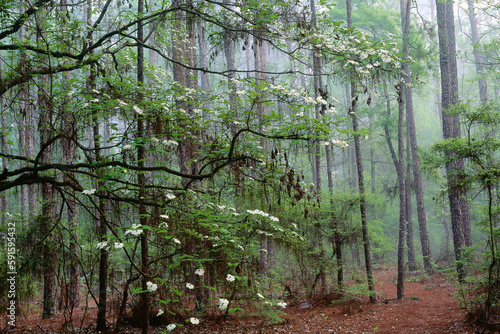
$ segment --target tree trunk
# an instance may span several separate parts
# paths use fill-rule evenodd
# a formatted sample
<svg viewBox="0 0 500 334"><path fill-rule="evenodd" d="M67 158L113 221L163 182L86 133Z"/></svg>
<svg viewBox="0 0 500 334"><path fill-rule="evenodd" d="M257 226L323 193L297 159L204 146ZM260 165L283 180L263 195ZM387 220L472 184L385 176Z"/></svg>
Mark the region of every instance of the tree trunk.
<svg viewBox="0 0 500 334"><path fill-rule="evenodd" d="M411 75L410 66L408 61L404 61L402 67L403 78L406 86L405 94L406 102L406 113L407 131L409 136L412 156L411 158L413 169L414 183L417 206L418 221L424 266L425 271L429 274L433 271L431 263L431 256L424 204L423 193L423 183L421 178L419 157L414 114L411 84ZM404 12L402 7L401 17L402 23L403 47L403 59L408 60L409 54L410 2L406 1Z"/></svg>
<svg viewBox="0 0 500 334"><path fill-rule="evenodd" d="M44 285L43 304L43 319L56 317L56 298L57 293L56 282L56 264L57 258L55 248L56 247L54 234L55 214L55 199L53 186L48 183L42 183L42 195L43 199L41 220L40 222L42 235L45 239L42 248ZM39 127L41 147L47 144L52 138L52 119L53 111L48 91L49 79L44 75L39 82L40 84L38 96L38 103L40 115L39 118ZM48 145L43 152L41 159L42 163L52 163L52 145Z"/></svg>
<svg viewBox="0 0 500 334"><path fill-rule="evenodd" d="M138 88L137 97L137 103L139 106L143 99L142 89L144 88L144 49L142 45L144 38L144 27L142 22L138 22L137 38L139 42L137 46L137 84ZM147 284L149 280L149 255L148 230L144 229L140 237L141 251L141 267L142 275L141 279L142 289L146 291L148 290ZM137 153L138 169L144 169L146 160L145 151L145 137L144 116L141 114L137 114L137 131L138 143L137 147L138 151ZM144 201L146 194L146 175L140 172L137 174L138 180L139 221L141 226L148 226L147 210ZM149 302L150 292L145 292L140 294L139 300L141 307L141 324L142 334L149 334L150 311ZM138 0L138 16L141 17L144 15L144 0Z"/></svg>
<svg viewBox="0 0 500 334"><path fill-rule="evenodd" d="M457 104L458 100L458 84L456 81L456 63L454 43L454 24L450 20L449 10L453 19L453 12L452 3L437 1L436 6L438 29L440 55L442 114L443 124L443 135L444 139L460 137L460 127L459 120L450 114L450 108ZM447 160L446 167L451 219L454 243L455 255L457 262L457 270L459 275L459 279L463 281L464 275L461 262L463 250L465 245L464 230L464 215L469 212L463 212L461 196L465 195L464 190L460 183L461 175L460 163L453 153L446 152Z"/></svg>
<svg viewBox="0 0 500 334"><path fill-rule="evenodd" d="M56 266L57 260L55 230L55 198L53 185L49 183L43 183L41 188L43 201L42 208L42 213L40 219L40 230L42 238L46 238L42 244L43 274L44 279L43 300L43 318L55 318L57 306L56 303L57 294L56 277ZM43 163L52 163L53 153L53 147L50 142L53 137L53 107L51 97L49 93L51 89L50 84L49 77L45 75L39 78L38 83L38 90L37 103L39 110L39 118L38 129L40 136L40 146L42 151L40 161ZM39 20L39 24L43 27L37 32L36 39L36 43L41 45L43 38L42 34L44 22L45 13L41 13ZM24 203L24 207L29 207L28 203ZM25 124L27 127L30 122L28 121ZM25 127L24 131L28 130Z"/></svg>
<svg viewBox="0 0 500 334"><path fill-rule="evenodd" d="M318 101L318 98L324 99L323 95L325 94L323 84L322 76L321 61L318 48L314 48L313 53L313 68L314 92L315 100ZM321 145L319 140L314 147L315 153L315 165L317 170L315 184L315 188L321 199ZM331 165L332 161L330 155L329 145L325 145L325 152L327 163L327 170L328 186L330 194L333 194L333 188L332 169ZM313 32L317 31L316 9L315 0L310 0L311 13ZM317 102L315 105L315 115L318 120L325 113L326 105ZM322 293L325 294L327 289L326 284L326 275L324 271L324 266L320 266L320 273ZM321 254L324 254L322 234L318 232L318 243L321 247ZM324 263L323 259L320 260Z"/></svg>
<svg viewBox="0 0 500 334"><path fill-rule="evenodd" d="M355 153L357 171L358 181L358 188L360 196L360 211L362 227L362 233L364 249L366 273L367 273L368 287L370 294L370 302L376 302L375 287L374 288L373 274L370 250L370 244L366 208L365 190L364 183L363 165L361 151L360 137L358 133L359 129L357 110L357 102L358 98L357 91L357 84L353 78L353 73L351 73L351 106L349 112L351 115L353 124ZM352 11L351 0L346 0L347 16L347 23L349 28L352 28Z"/></svg>
<svg viewBox="0 0 500 334"><path fill-rule="evenodd" d="M234 82L236 76L235 72L236 68L235 62L234 41L235 36L232 31L225 31L223 39L224 43L224 49L227 66L228 74L228 87L230 92L229 95L229 107L232 115L236 120L238 113L236 106L236 85ZM231 4L231 0L223 0L224 4ZM237 130L237 126L233 125L233 130L234 134ZM228 23L229 19L225 16L225 22Z"/></svg>
<svg viewBox="0 0 500 334"><path fill-rule="evenodd" d="M411 178L411 159L410 144L409 133L407 130L406 141L406 157L407 161L406 168L406 183L405 187L406 191L406 230L408 253L408 261L409 271L414 271L418 269L416 262L415 252L414 248L414 244L412 212L411 191L411 187L412 183ZM408 125L408 119L407 122Z"/></svg>
<svg viewBox="0 0 500 334"><path fill-rule="evenodd" d="M383 81L383 87L384 93L386 100L386 120L384 123L384 131L385 137L396 171L396 173L399 169L399 165L398 158L395 151L394 147L392 143L391 136L389 128L389 126L391 111L390 100L387 88L385 81Z"/></svg>
<svg viewBox="0 0 500 334"><path fill-rule="evenodd" d="M404 119L404 84L400 81L398 92L398 166L399 200L399 227L398 250L398 267L397 290L397 299L404 299L404 289L405 267L405 236L406 214L406 205L405 174L404 151L404 131L403 127ZM401 0L401 10L403 11L405 0Z"/></svg>
<svg viewBox="0 0 500 334"><path fill-rule="evenodd" d="M410 0L400 0L400 7L401 21L403 40L403 57L401 79L399 83L398 96L398 168L399 198L400 211L399 212L399 228L398 251L398 267L397 290L397 299L401 300L404 299L405 260L406 208L406 190L405 173L404 150L404 121L405 101L404 97L409 86L405 85L408 78L409 73L405 71L405 66L404 57L408 55L408 34L410 14Z"/></svg>
<svg viewBox="0 0 500 334"><path fill-rule="evenodd" d="M70 235L70 266L69 273L70 277L69 292L69 298L67 307L72 311L74 308L79 306L79 281L78 246L78 218L77 203L75 197L75 190L71 187L66 187L66 192L71 195L67 197L67 212ZM75 147L74 140L76 140L76 133L73 127L71 117L68 111L64 109L63 113L64 131L65 137L62 141L62 155L66 161L67 164L69 165L75 162ZM75 172L68 172L65 176L66 182L75 179ZM71 79L71 73L64 74L64 79L68 84Z"/></svg>
<svg viewBox="0 0 500 334"><path fill-rule="evenodd" d="M95 211L97 231L100 242L107 242L107 224L105 215L106 209L106 201L102 198L105 196L104 186L102 179L102 172L98 164L102 159L102 150L99 118L96 111L92 110L92 120L93 124L92 128L94 151L94 159L97 164L96 169L96 173L99 177L96 185L98 200L98 204ZM105 247L101 247L99 257L99 270L98 277L99 283L97 313L97 319L96 330L102 332L107 332L107 326L106 322L107 302L108 265L108 252ZM96 81L97 69L93 63L89 68L87 87L88 91L92 91L96 89ZM93 0L87 0L87 6L86 17L87 25L91 25L91 19L93 8ZM93 36L91 35L88 41L89 44L93 42Z"/></svg>
<svg viewBox="0 0 500 334"><path fill-rule="evenodd" d="M265 81L266 77L264 73L266 70L266 42L264 38L265 33L263 27L256 27L254 30L254 46L253 44L254 56L255 80L256 87L258 87ZM261 235L260 254L260 274L263 279L266 279L268 274L268 251L267 247L268 243L268 237L264 235ZM262 120L267 112L267 108L263 102L265 98L265 94L263 91L259 91L259 95L255 101L258 116L260 121L259 128L260 131L266 131L262 126ZM267 152L270 152L270 146L269 141L263 139L262 145ZM260 12L256 11L256 16L258 16Z"/></svg>
<svg viewBox="0 0 500 334"><path fill-rule="evenodd" d="M475 12L474 1L472 0L468 0L468 13L471 29L471 40L473 45L476 70L478 78L479 93L480 97L480 102L484 104L488 100L487 91L487 83L483 76L484 74L483 57L480 45L480 41L478 31L478 26Z"/></svg>
<svg viewBox="0 0 500 334"><path fill-rule="evenodd" d="M452 103L454 106L459 104L458 81L458 73L456 57L456 43L455 32L454 15L453 2L451 1L446 3L446 19L449 38L448 40L449 52L451 59L449 63L450 67L450 81L452 93L451 95ZM467 198L467 189L463 186L464 170L463 159L456 159L457 175L459 179L457 184L459 185L458 194L464 238L464 243L467 248L472 246L469 208ZM454 113L453 118L453 128L454 138L461 138L460 117L458 113ZM446 108L443 107L447 113Z"/></svg>
<svg viewBox="0 0 500 334"><path fill-rule="evenodd" d="M198 29L199 53L200 63L200 67L204 69L208 69L208 57L207 44L206 35L205 22L201 20L197 22ZM200 71L201 79L200 77L201 88L206 94L210 90L209 77L208 73Z"/></svg>
<svg viewBox="0 0 500 334"><path fill-rule="evenodd" d="M29 85L25 84L21 84L19 87L19 109L20 113L19 132L19 151L21 156L25 157L29 157L27 147L29 140L30 114L30 92ZM29 203L29 186L23 184L20 191L21 197L21 211L27 222L30 216ZM28 62L27 57L24 51L20 51L19 60L19 67L23 69L28 66ZM25 36L25 29L23 24L19 30L19 39L24 42ZM22 161L19 162L21 168L25 167L26 163ZM21 1L20 13L24 12L24 7Z"/></svg>

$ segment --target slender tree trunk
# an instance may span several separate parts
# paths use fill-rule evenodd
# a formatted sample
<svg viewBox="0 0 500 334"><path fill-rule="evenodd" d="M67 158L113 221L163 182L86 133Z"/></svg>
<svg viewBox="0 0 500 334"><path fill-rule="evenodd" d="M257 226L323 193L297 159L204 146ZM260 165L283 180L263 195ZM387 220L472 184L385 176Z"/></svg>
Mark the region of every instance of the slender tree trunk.
<svg viewBox="0 0 500 334"><path fill-rule="evenodd" d="M45 240L42 245L43 273L44 280L43 299L43 319L55 317L57 308L56 301L57 296L56 273L57 254L55 249L57 246L55 234L55 198L53 185L49 183L43 183L41 188L43 201L42 208L42 214L40 218L40 227L41 235ZM39 110L39 120L38 129L40 136L41 157L40 161L43 163L52 163L53 155L53 146L50 142L53 137L53 107L50 93L50 84L48 75L44 75L39 78L38 83L38 90L37 103ZM46 13L40 11L39 22L41 28L37 34L36 39L36 44L43 44L41 32L44 28Z"/></svg>
<svg viewBox="0 0 500 334"><path fill-rule="evenodd" d="M410 26L409 22L410 18L410 2L406 1L404 10L402 6L401 12L403 43L403 58L404 60L402 68L403 77L406 87L405 93L406 103L406 113L407 131L409 136L411 148L414 183L417 206L417 210L419 227L421 244L424 266L425 271L430 274L433 270L431 263L431 256L424 203L423 188L423 183L421 178L419 157L414 114L411 84L411 74L409 62L407 61L409 56L409 33Z"/></svg>
<svg viewBox="0 0 500 334"><path fill-rule="evenodd" d="M444 139L461 137L456 130L460 130L460 124L455 124L458 120L452 115L450 115L450 108L458 103L458 85L456 81L456 62L454 44L451 40L454 39L454 23L449 21L448 8L451 7L451 17L453 17L453 12L452 4L447 1L445 2L437 1L436 6L440 54L442 112L443 126L443 135ZM463 248L465 246L464 229L464 221L463 216L469 212L463 212L461 196L465 194L460 183L460 165L453 153L448 152L446 166L451 219L454 243L455 255L457 262L457 270L459 275L459 279L463 280L464 274L461 262L462 258Z"/></svg>
<svg viewBox="0 0 500 334"><path fill-rule="evenodd" d="M95 211L97 231L100 242L107 242L107 232L106 209L106 201L104 200L105 192L102 188L104 187L102 179L102 171L98 164L102 159L102 150L99 117L98 119L97 111L93 110L92 115L93 126L92 127L94 151L94 159L97 164L96 169L96 173L99 177L96 184L98 200L98 204ZM101 247L99 257L99 272L98 277L99 283L97 313L97 319L96 330L102 332L107 332L106 316L107 310L107 294L108 272L108 252L105 247ZM96 81L97 69L93 63L89 69L87 84L87 89L91 92L96 90ZM87 0L87 10L86 15L87 25L91 26L91 19L93 8L93 0ZM93 36L91 35L88 41L90 45L93 41Z"/></svg>
<svg viewBox="0 0 500 334"><path fill-rule="evenodd" d="M237 86L235 83L236 76L235 69L236 71L235 58L234 41L235 37L232 31L224 31L224 38L223 36L224 45L224 49L228 73L228 78L229 100L229 109L231 110L231 114L234 119L237 119L238 115L238 110L236 104L236 90ZM233 126L233 134L238 131L238 127L235 123ZM231 4L232 0L223 0L225 5ZM229 19L225 16L225 22L229 25Z"/></svg>
<svg viewBox="0 0 500 334"><path fill-rule="evenodd" d="M313 68L314 90L314 94L316 101L319 99L323 100L324 90L322 76L321 61L319 51L315 48L313 51ZM315 188L318 193L318 196L321 196L321 145L319 140L314 147L315 153L315 164L317 172L316 175ZM325 145L325 154L327 162L327 173L329 190L332 195L333 192L333 181L331 173L332 172L330 152L328 145ZM315 0L310 0L311 14L313 31L316 32L317 30L316 9ZM318 102L315 105L315 117L319 120L324 113L327 106ZM327 289L326 284L326 275L324 271L324 266L320 266L320 272L319 272L322 285L322 293L325 294ZM321 245L321 254L324 254L322 234L318 232L318 245ZM324 263L323 258L320 262Z"/></svg>
<svg viewBox="0 0 500 334"><path fill-rule="evenodd" d="M185 33L185 23L184 12L180 10L177 10L174 15L172 43L172 56L175 61L177 61L173 63L173 75L175 81L187 86L186 69L176 62L185 62L185 45L183 37ZM184 0L173 0L172 3L172 8L180 7Z"/></svg>
<svg viewBox="0 0 500 334"><path fill-rule="evenodd" d="M201 20L197 23L198 30L199 52L200 63L200 67L204 69L208 69L208 56L206 34L205 22ZM200 77L201 88L204 92L208 93L210 89L209 76L207 72L200 71Z"/></svg>
<svg viewBox="0 0 500 334"><path fill-rule="evenodd" d="M480 45L480 41L479 37L477 20L476 18L474 0L468 0L468 13L471 29L471 40L473 45L476 70L478 78L479 93L480 97L480 102L483 103L487 102L488 98L487 93L487 82L483 76L484 74L483 57Z"/></svg>
<svg viewBox="0 0 500 334"><path fill-rule="evenodd" d="M141 279L142 289L146 291L148 290L147 284L149 280L149 254L148 231L146 228L140 236L141 252L141 267L142 275ZM138 165L138 169L144 169L146 160L145 149L145 120L143 114L137 114L137 131L138 143L137 147L138 151L137 155ZM143 173L138 173L139 201L139 221L141 226L148 226L147 212L146 205L143 203L146 196L146 175ZM143 99L142 89L144 88L144 49L141 43L137 44L137 84L138 88L137 97L137 102L139 106ZM140 294L141 314L141 324L142 334L149 334L150 311L149 302L150 292L145 292ZM138 23L137 37L138 41L143 43L144 37L144 27L142 22ZM141 17L144 15L144 0L138 0L138 16Z"/></svg>
<svg viewBox="0 0 500 334"><path fill-rule="evenodd" d="M267 79L264 73L266 69L266 42L264 38L264 30L261 26L254 29L254 46L253 44L254 56L255 81L257 88ZM265 235L261 235L260 254L260 274L263 279L267 278L268 274L268 251L267 247L268 243L268 237ZM262 120L267 113L267 109L263 101L265 98L264 92L260 91L259 96L256 100L256 107L258 116L261 121L259 127L261 131L266 131L262 126ZM266 140L261 143L262 145L267 152L270 152L270 143ZM256 16L260 15L257 10Z"/></svg>
<svg viewBox="0 0 500 334"><path fill-rule="evenodd" d="M375 150L371 144L370 147L370 172L371 178L370 182L371 186L371 193L374 194L375 194L375 188L376 190L375 184L376 176L376 164L374 158L374 154Z"/></svg>
<svg viewBox="0 0 500 334"><path fill-rule="evenodd" d="M405 187L406 191L406 230L408 253L408 261L409 271L414 271L418 269L417 267L414 246L413 225L412 214L411 187L412 183L411 176L411 159L410 144L409 133L407 130L406 139L406 157L407 161L406 168L406 183ZM407 122L408 125L408 119Z"/></svg>
<svg viewBox="0 0 500 334"><path fill-rule="evenodd" d="M404 151L404 130L403 126L404 122L404 85L402 82L399 83L398 98L398 167L399 199L399 204L400 208L399 213L399 228L398 251L398 267L397 290L397 299L404 299L404 289L405 267L405 236L406 214L406 205L405 174ZM401 7L404 8L404 0L401 0Z"/></svg>
<svg viewBox="0 0 500 334"><path fill-rule="evenodd" d="M456 44L453 2L451 1L446 3L446 19L447 25L449 53L451 58L449 63L450 69L451 101L454 106L459 104L458 79L458 73L456 57ZM467 199L467 191L464 185L463 187L464 169L463 159L457 159L456 161L458 181L459 186L457 190L461 214L461 218L464 237L464 244L467 248L472 246L470 219L469 207ZM461 134L460 117L458 113L453 113L453 138L461 138ZM443 107L446 112L450 112Z"/></svg>
<svg viewBox="0 0 500 334"><path fill-rule="evenodd" d="M43 272L44 280L43 311L43 318L52 318L56 316L56 259L54 230L55 218L55 199L53 187L50 183L42 183L42 189L43 203L42 207L41 226L42 236L46 238L43 244L43 249L42 253L44 264ZM38 102L40 110L40 116L39 129L41 146L49 145L45 149L41 161L44 163L52 163L52 146L47 144L52 139L52 116L53 112L51 102L47 91L49 82L47 77L45 76L40 79Z"/></svg>
<svg viewBox="0 0 500 334"><path fill-rule="evenodd" d="M404 150L404 121L405 101L404 97L409 86L405 85L409 73L405 73L405 63L403 58L401 79L399 83L398 96L398 170L399 196L400 201L399 224L398 255L398 267L397 290L397 299L404 300L405 259L406 209L406 190L405 173ZM408 55L407 40L410 15L410 0L400 0L400 7L401 21L403 40L403 57Z"/></svg>
<svg viewBox="0 0 500 334"><path fill-rule="evenodd" d="M30 114L30 92L29 85L25 84L19 85L19 109L20 113L19 134L19 147L20 155L24 157L29 157L27 147L29 140ZM23 214L25 219L28 220L30 211L29 208L29 185L23 185L20 187L21 199L21 211ZM28 66L28 62L27 57L24 51L21 50L19 60L19 67L23 69ZM21 41L25 41L25 30L24 25L19 28L19 38ZM19 162L21 168L25 167L26 163L22 161ZM24 7L21 1L20 13L24 12Z"/></svg>
<svg viewBox="0 0 500 334"><path fill-rule="evenodd" d="M78 217L77 204L75 198L75 193L74 189L70 187L66 187L66 191L69 195L67 198L67 212L70 234L70 266L69 273L70 277L69 292L69 298L67 307L72 311L76 307L78 307L80 302L79 293L79 284L78 243ZM63 113L64 131L65 137L62 142L62 155L68 165L74 163L75 157L75 148L76 132L73 126L70 111L64 109ZM66 180L69 181L75 179L75 173L69 171L65 176ZM72 75L68 73L63 76L68 84Z"/></svg>
<svg viewBox="0 0 500 334"><path fill-rule="evenodd" d="M106 320L107 304L108 263L108 252L104 247L100 249L99 262L99 283L97 325L97 331L106 332L107 330ZM102 198L105 196L105 192L101 190L104 185L101 180L102 172L98 166L97 176L99 176L99 180L96 185L97 189L98 201L98 207L96 211L98 234L100 242L105 242L107 234L107 224L105 215L106 209L106 201ZM95 157L95 161L98 162L102 161L101 152L99 121L97 114L93 111L93 120L94 124L93 128ZM90 87L95 87L95 69L92 65L90 71L91 72L89 81Z"/></svg>
<svg viewBox="0 0 500 334"><path fill-rule="evenodd" d="M357 84L353 78L353 73L351 73L351 106L349 112L351 116L353 124L355 153L358 181L358 187L360 195L360 211L362 227L362 233L364 249L366 273L367 273L368 287L370 294L370 302L376 302L375 288L374 285L372 265L370 249L370 244L366 208L366 204L364 180L362 155L361 154L361 150L360 137L358 133L359 129L358 121L357 108L358 93L357 92ZM346 0L347 16L347 23L349 28L352 28L352 9L351 0Z"/></svg>
<svg viewBox="0 0 500 334"><path fill-rule="evenodd" d="M396 173L399 169L399 164L397 156L394 147L392 143L391 136L389 128L389 126L391 111L390 100L387 88L385 81L383 81L383 87L384 93L386 100L386 120L383 125L384 129L385 138L391 155L392 160L396 170Z"/></svg>

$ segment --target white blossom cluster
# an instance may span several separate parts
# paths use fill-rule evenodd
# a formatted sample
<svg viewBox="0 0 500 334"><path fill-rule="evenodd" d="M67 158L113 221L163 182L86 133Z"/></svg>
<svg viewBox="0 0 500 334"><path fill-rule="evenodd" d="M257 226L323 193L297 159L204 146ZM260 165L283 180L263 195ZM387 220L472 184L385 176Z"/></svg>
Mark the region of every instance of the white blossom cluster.
<svg viewBox="0 0 500 334"><path fill-rule="evenodd" d="M220 299L219 298L219 302L218 306L221 311L225 310L226 309L227 309L229 302L227 299L222 299L224 298Z"/></svg>
<svg viewBox="0 0 500 334"><path fill-rule="evenodd" d="M131 229L130 229L125 232L125 235L130 234L136 236L140 235L143 231L144 230L140 229L141 225L139 224L132 224Z"/></svg>
<svg viewBox="0 0 500 334"><path fill-rule="evenodd" d="M147 289L151 292L152 292L156 291L158 286L157 285L157 284L150 282L152 281L147 281L149 282L146 282Z"/></svg>
<svg viewBox="0 0 500 334"><path fill-rule="evenodd" d="M279 220L278 218L270 215L270 214L257 209L255 210L247 210L247 212L253 215L260 215L264 217L268 217L270 220L278 222Z"/></svg>
<svg viewBox="0 0 500 334"><path fill-rule="evenodd" d="M349 145L346 141L333 139L331 140L333 144L338 146L342 148L347 148Z"/></svg>

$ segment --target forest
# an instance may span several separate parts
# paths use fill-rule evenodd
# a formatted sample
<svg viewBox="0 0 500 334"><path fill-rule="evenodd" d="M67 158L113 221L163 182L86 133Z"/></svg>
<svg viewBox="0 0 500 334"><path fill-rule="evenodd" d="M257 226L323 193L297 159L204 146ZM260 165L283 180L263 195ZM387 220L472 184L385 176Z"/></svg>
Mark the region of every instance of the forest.
<svg viewBox="0 0 500 334"><path fill-rule="evenodd" d="M500 121L500 5L499 1L403 0L159 0L1 0L0 5L0 217L0 332L59 333L304 333L308 327L314 333L486 333L500 331L500 165L498 125ZM416 312L436 302L436 309L420 320ZM387 312L398 306L401 311L391 321ZM452 315L454 331L442 321ZM351 327L367 318L366 327Z"/></svg>

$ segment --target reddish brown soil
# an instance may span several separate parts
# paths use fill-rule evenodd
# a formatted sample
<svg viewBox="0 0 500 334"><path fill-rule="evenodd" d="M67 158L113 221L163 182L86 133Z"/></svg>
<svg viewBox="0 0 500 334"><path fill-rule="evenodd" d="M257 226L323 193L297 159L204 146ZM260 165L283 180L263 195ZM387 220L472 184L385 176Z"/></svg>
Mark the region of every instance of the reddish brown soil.
<svg viewBox="0 0 500 334"><path fill-rule="evenodd" d="M373 305L368 303L359 303L352 305L334 306L326 305L300 309L296 306L286 309L287 315L283 324L272 325L263 323L260 319L251 319L231 320L222 325L206 323L195 330L194 326L185 329L182 333L239 333L243 334L258 333L354 333L358 334L367 333L419 333L423 334L446 333L458 333L462 334L479 332L465 322L466 313L460 309L457 300L451 298L456 289L437 276L422 282L405 282L405 296L419 298L418 300L408 299L401 301L395 300L396 294L396 274L385 271L380 271L375 274L378 282L376 288L380 300L384 300ZM322 304L319 300L316 304Z"/></svg>
<svg viewBox="0 0 500 334"><path fill-rule="evenodd" d="M225 322L220 319L214 320L202 320L199 325L187 325L182 328L176 328L172 333L236 333L240 334L261 333L371 333L461 333L479 333L482 329L471 327L465 321L466 313L460 309L457 299L451 299L457 290L438 275L423 281L405 283L405 295L408 299L401 301L396 300L396 277L393 271L376 271L378 303L359 302L341 305L333 305L320 299L311 307L299 309L300 301L296 306L287 307L283 322L279 324L272 324L267 320L257 317L228 317ZM17 318L16 333L61 333L65 321L63 315L54 320L40 320L39 312L32 312ZM83 323L73 322L74 327L81 328L81 332L93 332L96 309L89 310ZM140 333L138 329L123 327L120 333ZM5 314L0 321L0 334L5 328ZM153 328L151 332L156 333L166 328L162 326L161 328ZM40 309L33 304L33 311ZM77 319L82 314L75 314Z"/></svg>

